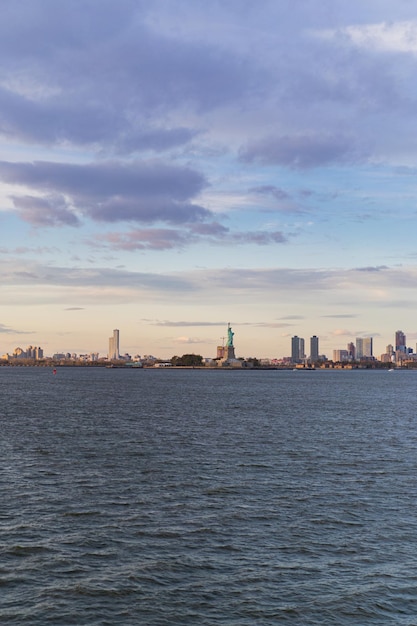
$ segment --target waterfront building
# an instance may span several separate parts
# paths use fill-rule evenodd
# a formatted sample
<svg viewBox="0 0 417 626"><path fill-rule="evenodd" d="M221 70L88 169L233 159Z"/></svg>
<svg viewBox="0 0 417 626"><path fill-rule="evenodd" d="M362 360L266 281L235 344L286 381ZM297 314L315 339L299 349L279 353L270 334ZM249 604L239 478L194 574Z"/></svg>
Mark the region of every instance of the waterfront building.
<svg viewBox="0 0 417 626"><path fill-rule="evenodd" d="M293 336L291 340L291 361L294 363L299 363L305 359L304 339L297 336Z"/></svg>
<svg viewBox="0 0 417 626"><path fill-rule="evenodd" d="M356 356L356 352L355 345L353 342L349 342L347 345L347 349L349 360L355 360Z"/></svg>
<svg viewBox="0 0 417 626"><path fill-rule="evenodd" d="M119 344L119 331L120 330L117 329L113 330L113 336L109 338L109 348L108 359L111 360L118 360L120 355Z"/></svg>
<svg viewBox="0 0 417 626"><path fill-rule="evenodd" d="M224 345L222 346L217 346L217 359L223 359L225 355L225 347Z"/></svg>
<svg viewBox="0 0 417 626"><path fill-rule="evenodd" d="M344 350L344 349L339 350L335 349L337 350L333 350L333 362L337 363L338 362L347 362L349 359L349 355L348 350Z"/></svg>
<svg viewBox="0 0 417 626"><path fill-rule="evenodd" d="M310 338L310 360L311 362L315 362L319 360L319 338L315 335Z"/></svg>
<svg viewBox="0 0 417 626"><path fill-rule="evenodd" d="M356 359L359 360L362 358L373 358L373 337L366 337L364 338L356 338Z"/></svg>
<svg viewBox="0 0 417 626"><path fill-rule="evenodd" d="M406 347L406 335L401 330L397 330L395 334L395 352L405 353L407 352Z"/></svg>
<svg viewBox="0 0 417 626"><path fill-rule="evenodd" d="M19 347L15 348L10 358L21 359L29 359L38 360L43 359L43 352L42 348L38 347L34 347L30 345L24 350Z"/></svg>
<svg viewBox="0 0 417 626"><path fill-rule="evenodd" d="M381 363L392 363L393 361L393 356L386 352L380 356L380 359Z"/></svg>

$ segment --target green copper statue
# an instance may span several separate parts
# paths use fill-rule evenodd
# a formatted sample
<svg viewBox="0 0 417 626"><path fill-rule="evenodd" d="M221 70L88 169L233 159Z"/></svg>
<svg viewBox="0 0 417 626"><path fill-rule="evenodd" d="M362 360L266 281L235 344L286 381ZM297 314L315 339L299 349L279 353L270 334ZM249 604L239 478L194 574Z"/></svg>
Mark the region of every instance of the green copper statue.
<svg viewBox="0 0 417 626"><path fill-rule="evenodd" d="M226 347L233 347L233 338L234 334L230 325L230 322L228 325L228 335L227 340Z"/></svg>

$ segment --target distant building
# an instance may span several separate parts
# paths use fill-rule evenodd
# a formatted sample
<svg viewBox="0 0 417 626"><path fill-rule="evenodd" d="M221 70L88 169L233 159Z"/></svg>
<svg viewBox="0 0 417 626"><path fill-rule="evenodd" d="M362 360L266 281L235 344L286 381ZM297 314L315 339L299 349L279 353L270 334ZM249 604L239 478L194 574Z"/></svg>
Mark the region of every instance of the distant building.
<svg viewBox="0 0 417 626"><path fill-rule="evenodd" d="M371 337L365 337L363 341L363 349L364 353L363 356L366 357L373 357L373 338Z"/></svg>
<svg viewBox="0 0 417 626"><path fill-rule="evenodd" d="M362 358L369 358L373 357L373 337L366 337L364 338L356 338L356 360L360 360Z"/></svg>
<svg viewBox="0 0 417 626"><path fill-rule="evenodd" d="M356 356L356 350L355 345L353 342L349 342L347 346L347 349L349 360L355 360Z"/></svg>
<svg viewBox="0 0 417 626"><path fill-rule="evenodd" d="M315 335L310 338L310 360L311 362L315 362L319 360L319 338Z"/></svg>
<svg viewBox="0 0 417 626"><path fill-rule="evenodd" d="M406 335L401 330L397 330L395 334L395 352L399 352L406 353Z"/></svg>
<svg viewBox="0 0 417 626"><path fill-rule="evenodd" d="M12 358L25 359L29 359L38 360L43 359L44 354L43 353L43 349L39 347L34 347L30 345L26 349L25 351L19 347L15 348L13 353Z"/></svg>
<svg viewBox="0 0 417 626"><path fill-rule="evenodd" d="M109 346L108 359L111 360L118 360L120 356L119 341L119 331L120 330L117 329L113 330L113 336L109 338Z"/></svg>
<svg viewBox="0 0 417 626"><path fill-rule="evenodd" d="M294 363L298 363L302 362L305 358L304 339L297 336L293 336L291 340L291 361Z"/></svg>
<svg viewBox="0 0 417 626"><path fill-rule="evenodd" d="M393 361L393 357L389 353L385 353L380 356L380 361L383 363L392 363Z"/></svg>
<svg viewBox="0 0 417 626"><path fill-rule="evenodd" d="M349 355L348 350L347 350L341 349L343 350L333 350L333 362L347 362L349 359Z"/></svg>
<svg viewBox="0 0 417 626"><path fill-rule="evenodd" d="M225 347L223 346L217 346L217 359L223 359L225 355Z"/></svg>

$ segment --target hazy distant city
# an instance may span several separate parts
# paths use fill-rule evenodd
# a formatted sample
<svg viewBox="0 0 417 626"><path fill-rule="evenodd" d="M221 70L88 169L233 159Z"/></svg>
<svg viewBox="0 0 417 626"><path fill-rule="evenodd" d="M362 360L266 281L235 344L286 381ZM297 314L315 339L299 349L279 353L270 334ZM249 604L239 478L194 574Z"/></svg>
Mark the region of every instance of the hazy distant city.
<svg viewBox="0 0 417 626"><path fill-rule="evenodd" d="M320 338L314 334L307 345L304 338L294 335L290 341L290 356L269 359L252 357L235 357L234 334L229 324L227 342L217 346L216 356L205 356L187 353L180 356L175 355L168 359L162 359L152 355L146 355L122 353L120 346L120 330L115 328L108 340L108 354L102 355L97 352L78 354L69 352L46 355L40 346L29 346L24 350L17 346L12 354L6 353L0 357L0 365L47 364L62 364L124 366L140 367L149 366L161 367L178 366L266 367L327 368L378 367L417 367L417 350L407 346L405 333L401 330L395 331L393 344L388 344L384 353L378 356L373 355L373 337L357 337L355 341L349 342L344 349L334 349L331 356L320 353Z"/></svg>

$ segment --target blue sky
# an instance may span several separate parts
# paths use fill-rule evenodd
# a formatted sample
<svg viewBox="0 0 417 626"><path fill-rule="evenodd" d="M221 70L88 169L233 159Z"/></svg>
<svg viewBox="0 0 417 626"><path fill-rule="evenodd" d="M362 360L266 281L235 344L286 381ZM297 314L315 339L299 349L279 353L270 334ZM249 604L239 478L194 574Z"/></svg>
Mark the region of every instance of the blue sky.
<svg viewBox="0 0 417 626"><path fill-rule="evenodd" d="M191 351L213 357L229 322L233 325L237 356L280 357L290 354L290 336L320 336L320 351L328 356L359 336L373 335L375 355L382 354L398 328L406 332L408 345L414 348L417 340L416 309L417 254L415 250L417 171L417 9L412 1L273 0L246 1L134 0L21 0L3 0L0 30L0 169L1 286L0 353L11 352L16 346L41 345L47 354L57 351L106 353L112 328L120 328L121 351L166 357Z"/></svg>

